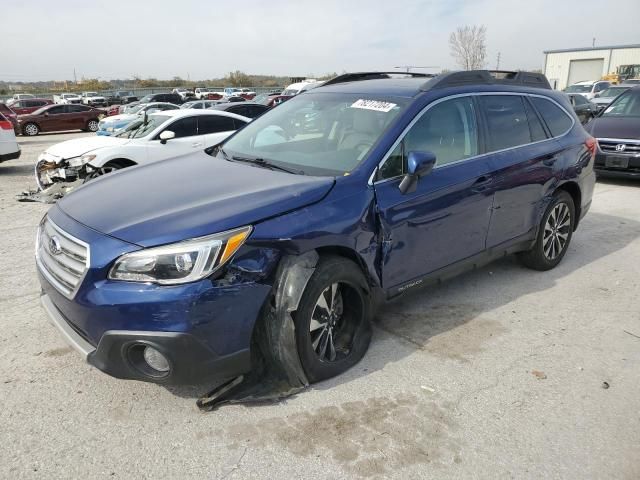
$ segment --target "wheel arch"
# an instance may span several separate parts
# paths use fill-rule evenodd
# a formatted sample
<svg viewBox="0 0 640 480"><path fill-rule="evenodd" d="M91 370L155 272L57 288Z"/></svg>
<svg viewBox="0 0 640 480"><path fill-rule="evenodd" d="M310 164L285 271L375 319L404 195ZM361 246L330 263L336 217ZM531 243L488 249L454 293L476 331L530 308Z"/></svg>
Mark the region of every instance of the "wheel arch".
<svg viewBox="0 0 640 480"><path fill-rule="evenodd" d="M116 156L118 155L109 156L99 157L89 162L89 166L96 168L100 168L110 163L116 163L125 167L133 166L138 165L138 163L126 157Z"/></svg>
<svg viewBox="0 0 640 480"><path fill-rule="evenodd" d="M316 252L321 256L336 256L348 259L354 262L360 269L370 286L374 288L380 287L380 280L377 276L377 274L372 274L365 259L357 252L349 247L334 245L316 247Z"/></svg>
<svg viewBox="0 0 640 480"><path fill-rule="evenodd" d="M580 188L577 182L569 181L558 186L554 192L554 194L559 191L564 191L568 193L572 198L574 203L575 214L574 231L577 229L581 214L581 209L582 193Z"/></svg>

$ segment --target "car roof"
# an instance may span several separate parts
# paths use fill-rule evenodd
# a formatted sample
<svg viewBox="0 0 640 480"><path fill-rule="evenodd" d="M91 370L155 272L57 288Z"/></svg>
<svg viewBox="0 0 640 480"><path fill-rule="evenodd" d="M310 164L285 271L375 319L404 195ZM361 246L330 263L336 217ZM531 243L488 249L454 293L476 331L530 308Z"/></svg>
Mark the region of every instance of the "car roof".
<svg viewBox="0 0 640 480"><path fill-rule="evenodd" d="M160 112L155 112L149 116L159 115L160 116L168 116L172 118L176 118L192 116L215 115L220 115L243 120L248 122L248 121L252 120L246 117L225 111L204 109L206 110L188 109L179 109L177 110L171 110Z"/></svg>
<svg viewBox="0 0 640 480"><path fill-rule="evenodd" d="M388 95L402 97L413 97L421 92L421 88L428 79L419 77L415 78L388 78L364 80L351 82L338 83L326 86L319 86L313 89L314 92L361 94Z"/></svg>

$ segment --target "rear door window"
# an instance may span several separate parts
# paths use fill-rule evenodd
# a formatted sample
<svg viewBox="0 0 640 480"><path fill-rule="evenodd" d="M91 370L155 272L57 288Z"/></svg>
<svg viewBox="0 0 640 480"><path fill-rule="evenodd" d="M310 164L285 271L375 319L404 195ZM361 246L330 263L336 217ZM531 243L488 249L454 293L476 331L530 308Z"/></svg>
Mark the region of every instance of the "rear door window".
<svg viewBox="0 0 640 480"><path fill-rule="evenodd" d="M570 129L573 123L573 119L562 109L550 100L540 97L530 97L533 104L542 117L553 137L556 137L564 134Z"/></svg>
<svg viewBox="0 0 640 480"><path fill-rule="evenodd" d="M497 151L524 145L531 143L532 137L524 105L524 99L518 95L489 95L477 97L479 104L484 113L486 120L487 145L486 146L488 152Z"/></svg>
<svg viewBox="0 0 640 480"><path fill-rule="evenodd" d="M235 130L236 129L232 118L219 115L198 116L198 131L200 135L216 133Z"/></svg>

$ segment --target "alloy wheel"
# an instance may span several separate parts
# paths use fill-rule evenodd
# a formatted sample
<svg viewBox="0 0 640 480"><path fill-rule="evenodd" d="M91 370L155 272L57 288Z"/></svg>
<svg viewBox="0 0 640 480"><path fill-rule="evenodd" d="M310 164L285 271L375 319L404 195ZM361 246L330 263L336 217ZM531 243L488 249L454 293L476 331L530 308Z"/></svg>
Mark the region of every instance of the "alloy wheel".
<svg viewBox="0 0 640 480"><path fill-rule="evenodd" d="M34 136L38 134L38 128L36 125L32 124L29 124L25 126L24 131L26 135L30 136Z"/></svg>
<svg viewBox="0 0 640 480"><path fill-rule="evenodd" d="M544 226L543 241L543 249L545 257L551 261L555 260L564 250L568 241L571 225L571 214L567 203L558 203L551 211Z"/></svg>
<svg viewBox="0 0 640 480"><path fill-rule="evenodd" d="M97 131L99 126L97 121L91 121L88 123L88 127L91 132L95 132Z"/></svg>
<svg viewBox="0 0 640 480"><path fill-rule="evenodd" d="M344 334L348 329L345 323L344 312L344 308L341 283L333 283L323 290L316 302L309 325L312 347L320 361L329 362L333 362L348 353L348 348L345 349Z"/></svg>

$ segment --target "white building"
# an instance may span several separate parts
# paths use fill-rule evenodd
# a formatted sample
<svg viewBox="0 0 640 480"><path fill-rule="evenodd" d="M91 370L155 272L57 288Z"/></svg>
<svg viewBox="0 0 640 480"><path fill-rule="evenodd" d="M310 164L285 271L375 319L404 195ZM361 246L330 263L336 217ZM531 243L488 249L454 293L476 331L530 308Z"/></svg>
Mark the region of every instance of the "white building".
<svg viewBox="0 0 640 480"><path fill-rule="evenodd" d="M615 71L619 65L640 64L640 44L631 45L609 46L587 48L565 49L544 51L545 57L544 72L553 87L557 89L563 89L567 86L580 81L586 81L599 80L602 76Z"/></svg>

